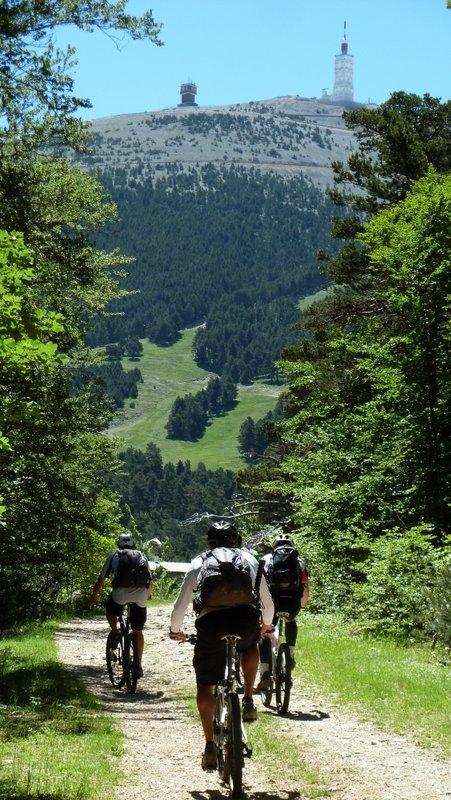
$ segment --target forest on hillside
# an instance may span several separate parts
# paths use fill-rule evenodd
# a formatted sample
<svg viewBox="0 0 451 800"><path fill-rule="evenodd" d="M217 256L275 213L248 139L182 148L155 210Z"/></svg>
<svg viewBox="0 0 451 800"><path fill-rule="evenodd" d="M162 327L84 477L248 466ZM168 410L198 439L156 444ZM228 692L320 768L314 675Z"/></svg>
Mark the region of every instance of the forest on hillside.
<svg viewBox="0 0 451 800"><path fill-rule="evenodd" d="M187 173L174 168L171 175L152 180L120 184L120 175L115 175L114 184L104 175L104 183L118 206L120 222L107 227L96 239L98 245L116 247L135 259L123 284L130 294L111 303L109 309L114 315L97 320L87 340L90 345L102 345L130 337L147 338L161 345L173 344L182 328L202 325L195 342L195 359L200 366L234 382L248 383L261 374L276 378L274 363L286 343L292 340L291 326L298 318L297 305L299 298L316 290L324 280L319 274L316 261L317 249L331 246L330 221L333 204L309 182L299 177L290 180L240 168L207 165Z"/></svg>

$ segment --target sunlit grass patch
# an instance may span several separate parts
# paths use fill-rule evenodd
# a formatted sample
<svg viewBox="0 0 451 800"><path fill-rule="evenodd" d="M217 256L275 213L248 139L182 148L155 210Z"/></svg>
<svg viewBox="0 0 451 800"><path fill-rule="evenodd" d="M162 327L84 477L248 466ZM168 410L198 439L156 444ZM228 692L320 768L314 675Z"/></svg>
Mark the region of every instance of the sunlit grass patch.
<svg viewBox="0 0 451 800"><path fill-rule="evenodd" d="M116 756L120 754L122 737L109 718L102 714L99 702L57 662L52 624L45 624L3 640L0 646L0 800L47 800L102 800L113 796L117 770L111 768Z"/></svg>
<svg viewBox="0 0 451 800"><path fill-rule="evenodd" d="M451 751L451 668L435 661L429 648L418 646L404 647L390 640L378 640L354 636L351 627L325 617L303 616L298 638L299 648L297 660L308 682L322 687L351 709L375 723L399 733L410 733L422 747L432 746L439 753L448 755Z"/></svg>

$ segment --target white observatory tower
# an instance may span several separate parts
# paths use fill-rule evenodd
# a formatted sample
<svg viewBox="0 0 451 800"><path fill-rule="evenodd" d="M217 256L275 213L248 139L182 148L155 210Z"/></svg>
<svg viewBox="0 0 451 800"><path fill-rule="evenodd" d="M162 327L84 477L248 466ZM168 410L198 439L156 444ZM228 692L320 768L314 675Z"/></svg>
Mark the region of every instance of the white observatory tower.
<svg viewBox="0 0 451 800"><path fill-rule="evenodd" d="M353 102L354 98L353 77L353 56L348 54L348 43L346 37L346 20L344 23L344 33L341 45L341 53L335 56L335 79L333 91L333 101L338 102Z"/></svg>

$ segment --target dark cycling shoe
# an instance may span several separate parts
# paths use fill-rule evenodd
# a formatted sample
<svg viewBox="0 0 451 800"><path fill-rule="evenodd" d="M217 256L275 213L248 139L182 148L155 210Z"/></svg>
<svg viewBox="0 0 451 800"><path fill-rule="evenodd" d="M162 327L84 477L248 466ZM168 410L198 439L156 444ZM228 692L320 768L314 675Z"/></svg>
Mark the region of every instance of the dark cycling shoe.
<svg viewBox="0 0 451 800"><path fill-rule="evenodd" d="M140 666L137 670L137 676L138 678L142 678L143 676L143 668L141 667Z"/></svg>
<svg viewBox="0 0 451 800"><path fill-rule="evenodd" d="M210 741L206 743L205 751L202 755L201 766L204 771L212 771L217 769L217 747L214 741Z"/></svg>
<svg viewBox="0 0 451 800"><path fill-rule="evenodd" d="M256 720L257 716L257 710L251 697L244 696L242 702L242 718L243 722L251 722Z"/></svg>
<svg viewBox="0 0 451 800"><path fill-rule="evenodd" d="M260 681L257 686L256 689L258 692L271 690L272 684L272 678L270 672L266 671L261 677Z"/></svg>
<svg viewBox="0 0 451 800"><path fill-rule="evenodd" d="M291 670L295 670L294 669L296 665L296 662L294 657L291 657Z"/></svg>

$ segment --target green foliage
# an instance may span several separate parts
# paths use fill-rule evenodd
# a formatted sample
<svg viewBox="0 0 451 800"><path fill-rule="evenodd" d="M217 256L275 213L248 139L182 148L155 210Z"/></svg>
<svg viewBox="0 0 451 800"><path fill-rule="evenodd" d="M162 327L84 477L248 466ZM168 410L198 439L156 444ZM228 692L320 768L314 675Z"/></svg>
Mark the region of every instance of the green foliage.
<svg viewBox="0 0 451 800"><path fill-rule="evenodd" d="M152 603L156 604L173 601L177 595L183 577L171 575L168 571L161 567L153 573L153 582Z"/></svg>
<svg viewBox="0 0 451 800"><path fill-rule="evenodd" d="M429 616L431 626L438 641L442 642L449 648L451 645L451 560L449 546L441 558L437 558L437 571L435 580L433 584L431 596L431 612Z"/></svg>
<svg viewBox="0 0 451 800"><path fill-rule="evenodd" d="M205 510L218 514L229 504L235 490L234 473L223 469L209 470L201 462L194 470L189 461L163 464L160 450L151 442L145 452L129 448L118 456L123 469L111 479L113 488L120 495L123 509L122 523L127 525L127 514L131 513L136 522L144 540L149 540L154 536L164 540L165 560L190 559L203 548L205 527L200 531L193 526L180 527L179 523L200 510Z"/></svg>
<svg viewBox="0 0 451 800"><path fill-rule="evenodd" d="M88 339L90 344L99 345L118 341L128 335L148 338L166 347L178 340L181 328L199 326L194 345L196 361L200 367L233 381L248 384L257 376L277 377L273 363L292 336L290 327L296 318L298 298L318 287L319 277L315 262L317 247L329 245L329 219L332 207L322 193L302 178L287 179L234 167L227 169L208 166L185 173L178 171L164 178L150 178L131 187L105 180L118 206L122 222L107 234L109 241L136 258L136 264L122 285L133 293L111 305L111 310L124 312L102 321Z"/></svg>
<svg viewBox="0 0 451 800"><path fill-rule="evenodd" d="M368 630L374 633L407 639L431 634L429 608L438 566L443 554L433 546L432 537L424 526L405 531L393 530L371 544L368 558L363 567L365 574L365 583L358 585L354 588L351 604L350 616L356 608L360 617L368 621Z"/></svg>
<svg viewBox="0 0 451 800"><path fill-rule="evenodd" d="M117 269L129 261L116 252L109 254L96 249L92 237L98 228L115 219L115 208L96 179L58 158L49 157L47 145L69 144L80 147L84 145L84 125L70 115L81 105L88 104L72 96L71 69L74 51L61 52L54 46L53 31L57 25L73 24L84 30L118 31L135 39L150 38L156 42L158 30L149 11L139 18L125 14L125 1L90 0L83 4L58 0L52 4L11 1L0 9L0 229L6 230L0 240L0 484L2 488L0 507L5 544L0 555L0 623L2 627L32 614L45 613L51 605L65 600L94 580L94 564L107 547L107 538L117 533L119 509L116 498L106 484L105 473L116 467L112 447L102 433L111 410L109 402L84 381L76 387L75 372L93 360L81 345L92 316L101 312L108 301L117 296Z"/></svg>
<svg viewBox="0 0 451 800"><path fill-rule="evenodd" d="M171 409L166 426L168 438L195 441L203 436L208 423L209 419L220 415L233 407L236 402L237 390L236 385L222 380L217 377L210 379L206 387L195 395L190 394L183 397L177 397Z"/></svg>
<svg viewBox="0 0 451 800"><path fill-rule="evenodd" d="M342 288L308 310L305 327L311 336L298 346L285 349L282 366L290 387L283 399L285 418L275 429L266 456L250 475L239 475L239 483L253 494L279 502L277 512L298 534L300 549L312 565L312 608L343 608L366 621L375 630L399 636L430 635L435 626L427 613L428 601L418 602L419 593L429 592L451 528L449 500L451 467L449 428L450 408L450 321L451 273L450 267L451 179L431 170L413 184L403 200L373 216L357 238L356 248L365 246L366 274L346 256L341 263L347 266L352 290ZM446 148L441 138L437 150L443 159ZM437 107L437 122L442 122L442 110ZM399 173L405 169L400 155ZM425 137L427 127L417 126Z"/></svg>
<svg viewBox="0 0 451 800"><path fill-rule="evenodd" d="M82 4L68 0L58 0L52 3L37 3L30 0L12 0L2 5L0 20L0 113L7 137L0 135L0 153L11 135L36 144L51 140L58 136L73 144L80 144L83 128L81 122L72 116L79 107L90 107L89 100L74 97L71 71L77 63L74 48L70 46L64 52L54 44L53 30L62 25L73 25L84 31L102 30L114 39L114 31L121 36L128 35L133 39L149 39L156 44L161 44L158 38L160 27L154 20L150 11L145 12L141 18L126 13L126 0L88 0Z"/></svg>

